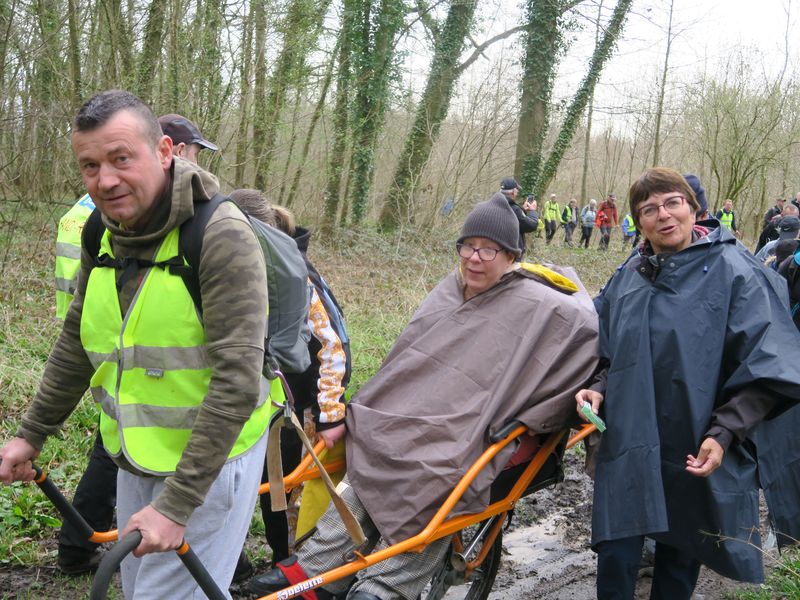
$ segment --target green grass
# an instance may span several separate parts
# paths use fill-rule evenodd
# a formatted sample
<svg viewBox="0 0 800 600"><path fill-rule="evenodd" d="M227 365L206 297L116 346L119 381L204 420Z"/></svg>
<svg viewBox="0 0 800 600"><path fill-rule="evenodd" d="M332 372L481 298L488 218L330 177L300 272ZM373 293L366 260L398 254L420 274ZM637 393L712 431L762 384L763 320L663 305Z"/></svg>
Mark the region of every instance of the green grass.
<svg viewBox="0 0 800 600"><path fill-rule="evenodd" d="M795 549L785 552L778 563L772 570L765 583L760 586L758 590L750 590L739 592L733 597L737 600L800 600L800 550Z"/></svg>

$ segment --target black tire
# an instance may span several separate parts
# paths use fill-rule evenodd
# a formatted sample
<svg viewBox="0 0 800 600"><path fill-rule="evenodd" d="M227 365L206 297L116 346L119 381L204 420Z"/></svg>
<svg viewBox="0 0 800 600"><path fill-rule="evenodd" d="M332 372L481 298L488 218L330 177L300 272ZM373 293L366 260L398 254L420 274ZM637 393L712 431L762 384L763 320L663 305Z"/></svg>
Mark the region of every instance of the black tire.
<svg viewBox="0 0 800 600"><path fill-rule="evenodd" d="M491 592L501 560L502 552L502 528L498 533L482 564L472 572L466 581L465 574L454 567L452 559L454 554L453 546L451 545L441 565L434 574L431 581L425 588L420 596L420 600L486 600ZM462 536L464 548L468 546L475 535L479 533L485 522L470 526L458 534ZM483 541L479 541L469 558L474 558L483 549Z"/></svg>

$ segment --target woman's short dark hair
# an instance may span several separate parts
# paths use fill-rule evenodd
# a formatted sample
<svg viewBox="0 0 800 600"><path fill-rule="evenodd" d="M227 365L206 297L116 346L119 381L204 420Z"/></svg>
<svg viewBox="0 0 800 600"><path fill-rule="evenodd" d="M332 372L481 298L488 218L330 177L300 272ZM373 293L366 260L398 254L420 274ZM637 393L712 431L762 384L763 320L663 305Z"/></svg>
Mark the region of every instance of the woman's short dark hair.
<svg viewBox="0 0 800 600"><path fill-rule="evenodd" d="M659 193L677 192L684 196L695 212L700 208L694 192L682 175L678 171L665 167L654 167L644 172L631 186L629 192L629 203L630 213L638 226L638 205L648 199L652 194Z"/></svg>
<svg viewBox="0 0 800 600"><path fill-rule="evenodd" d="M99 128L106 124L114 115L123 110L133 112L143 124L142 131L145 140L154 145L158 143L163 134L159 123L151 109L132 93L122 90L107 90L96 94L80 107L73 122L74 131L81 132L88 132Z"/></svg>

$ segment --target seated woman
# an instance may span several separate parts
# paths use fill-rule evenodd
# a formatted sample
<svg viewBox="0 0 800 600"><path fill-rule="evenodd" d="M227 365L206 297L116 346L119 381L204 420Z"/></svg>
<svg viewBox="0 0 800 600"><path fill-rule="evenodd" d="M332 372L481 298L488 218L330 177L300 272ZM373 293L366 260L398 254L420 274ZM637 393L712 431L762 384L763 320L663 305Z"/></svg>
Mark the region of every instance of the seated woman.
<svg viewBox="0 0 800 600"><path fill-rule="evenodd" d="M542 267L527 269L514 262L519 255L517 219L502 194L477 205L466 220L456 246L460 265L429 294L374 376L351 401L346 413L348 474L342 494L369 539L395 543L419 533L475 459L490 445L489 435L515 417L536 433L558 432L573 421L574 395L593 373L597 354L596 317L590 300L573 273L568 277ZM347 597L358 600L416 599L447 550L447 538L432 542L423 552L402 554L359 572ZM300 578L313 576L337 566L352 545L335 510L330 508L320 520L316 534L301 548L298 555L250 582L252 591L259 594L279 590ZM455 509L454 514L478 512L488 504L490 484L514 451L509 446L481 473ZM340 581L316 592L318 597L345 592L349 582Z"/></svg>
<svg viewBox="0 0 800 600"><path fill-rule="evenodd" d="M784 417L797 421L798 407L775 419L778 435L764 435L758 423L788 410L800 400L800 337L789 316L785 281L761 265L716 219L695 224L696 201L694 191L677 171L656 167L645 172L630 188L630 211L646 241L617 271L595 301L600 323L600 356L607 365L591 388L577 393L578 408L588 401L596 414L600 410L607 424L597 454L592 523L592 545L598 555L597 598L633 600L644 535L656 540L655 565L651 599L688 600L693 594L701 563L730 578L748 581L763 580L759 530L759 484L763 485L773 521L785 535L797 533L800 517L797 501L800 481L800 445L796 444L796 429L787 435Z"/></svg>

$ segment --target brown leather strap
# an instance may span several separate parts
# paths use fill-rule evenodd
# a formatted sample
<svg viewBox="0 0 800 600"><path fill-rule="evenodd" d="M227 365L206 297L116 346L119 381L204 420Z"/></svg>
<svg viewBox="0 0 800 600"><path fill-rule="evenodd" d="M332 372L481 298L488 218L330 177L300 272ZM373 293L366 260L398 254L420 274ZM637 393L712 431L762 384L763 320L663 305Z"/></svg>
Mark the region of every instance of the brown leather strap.
<svg viewBox="0 0 800 600"><path fill-rule="evenodd" d="M311 456L320 473L321 478L354 544L359 547L365 542L366 538L359 523L336 489L331 479L315 452L312 445L296 415L291 413L291 422L306 450ZM286 497L284 485L280 451L280 429L285 421L285 416L280 416L271 427L269 435L267 453L268 479L270 485L271 507L273 511L286 510Z"/></svg>

